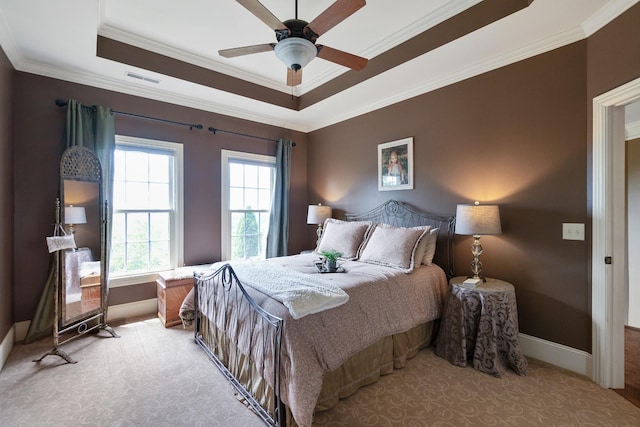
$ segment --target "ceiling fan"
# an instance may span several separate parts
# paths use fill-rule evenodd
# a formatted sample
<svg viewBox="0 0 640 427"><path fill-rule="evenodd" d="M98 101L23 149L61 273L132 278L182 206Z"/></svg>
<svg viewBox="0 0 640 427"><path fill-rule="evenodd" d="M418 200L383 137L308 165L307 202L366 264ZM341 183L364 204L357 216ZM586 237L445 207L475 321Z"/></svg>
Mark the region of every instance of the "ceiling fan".
<svg viewBox="0 0 640 427"><path fill-rule="evenodd" d="M298 18L298 5L296 0L295 5L295 12L296 18L282 22L257 0L236 0L244 7L275 31L277 43L271 43L219 50L221 57L229 58L274 50L277 57L288 67L287 80L287 85L296 86L302 83L302 68L317 56L328 61L359 71L367 65L368 59L325 46L315 44L318 37L325 33L365 5L366 0L338 0L330 6L310 23Z"/></svg>

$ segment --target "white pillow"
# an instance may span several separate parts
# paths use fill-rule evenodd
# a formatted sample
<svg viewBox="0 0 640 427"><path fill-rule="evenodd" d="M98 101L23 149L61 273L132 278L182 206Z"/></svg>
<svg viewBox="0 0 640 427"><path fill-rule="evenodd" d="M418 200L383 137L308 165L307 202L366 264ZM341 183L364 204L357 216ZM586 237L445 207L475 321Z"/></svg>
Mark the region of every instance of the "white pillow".
<svg viewBox="0 0 640 427"><path fill-rule="evenodd" d="M412 272L416 264L415 254L420 242L429 231L430 227L418 227L412 228L396 227L386 225L373 228L359 257L359 261L386 266L398 269L404 272L408 273Z"/></svg>
<svg viewBox="0 0 640 427"><path fill-rule="evenodd" d="M341 259L352 260L357 258L364 243L370 229L374 224L370 221L355 221L351 222L328 218L325 222L321 239L316 250L317 253L330 250L335 250L342 253Z"/></svg>
<svg viewBox="0 0 640 427"><path fill-rule="evenodd" d="M439 228L435 228L430 230L428 234L424 239L426 243L424 254L422 258L422 265L431 265L432 263L436 248L437 239L439 230Z"/></svg>

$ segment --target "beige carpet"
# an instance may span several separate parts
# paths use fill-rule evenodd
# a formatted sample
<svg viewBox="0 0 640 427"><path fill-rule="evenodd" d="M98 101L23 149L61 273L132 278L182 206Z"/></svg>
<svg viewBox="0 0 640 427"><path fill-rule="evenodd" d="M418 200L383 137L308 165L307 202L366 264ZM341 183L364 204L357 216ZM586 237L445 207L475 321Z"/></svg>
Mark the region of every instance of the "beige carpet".
<svg viewBox="0 0 640 427"><path fill-rule="evenodd" d="M30 361L51 349L49 340L15 347L0 375L0 426L14 427L51 426L263 426L262 422L250 411L234 398L232 389L202 351L193 341L192 332L178 327L164 329L157 318L114 327L123 338L87 336L62 346L79 363L66 365L59 357L48 356L39 365ZM314 426L321 426L597 426L640 426L640 410L611 390L602 389L586 378L531 360L527 378L510 373L502 378L494 378L470 368L458 368L435 356L431 349L424 349L404 369L384 377L377 383L362 389L330 411L317 414Z"/></svg>

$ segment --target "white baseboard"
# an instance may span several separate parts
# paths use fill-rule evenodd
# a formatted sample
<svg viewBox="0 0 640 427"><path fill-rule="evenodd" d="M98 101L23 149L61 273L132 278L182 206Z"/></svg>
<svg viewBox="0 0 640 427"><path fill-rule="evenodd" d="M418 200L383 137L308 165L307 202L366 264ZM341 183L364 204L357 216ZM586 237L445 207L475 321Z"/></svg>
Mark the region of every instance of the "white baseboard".
<svg viewBox="0 0 640 427"><path fill-rule="evenodd" d="M17 342L24 341L30 325L30 320L19 322L18 322L14 324L15 328L15 341L13 342Z"/></svg>
<svg viewBox="0 0 640 427"><path fill-rule="evenodd" d="M13 347L15 340L15 326L12 326L7 333L2 341L0 345L0 371L1 371Z"/></svg>
<svg viewBox="0 0 640 427"><path fill-rule="evenodd" d="M109 322L113 322L157 313L157 298L153 298L151 299L111 306L108 307L107 320ZM12 333L13 342L23 341L27 333L30 324L30 320L15 323L14 327L10 333ZM14 328L16 332L12 332ZM2 345L4 346L4 340Z"/></svg>
<svg viewBox="0 0 640 427"><path fill-rule="evenodd" d="M589 353L539 338L520 333L519 338L522 351L524 355L568 370L592 378L592 357ZM157 298L112 306L108 310L108 323L157 313ZM15 324L4 338L0 347L0 370L4 364L15 342L24 340L30 321L23 321Z"/></svg>
<svg viewBox="0 0 640 427"><path fill-rule="evenodd" d="M521 349L524 355L571 371L588 377L593 379L592 355L583 351L528 335L520 333L519 338Z"/></svg>

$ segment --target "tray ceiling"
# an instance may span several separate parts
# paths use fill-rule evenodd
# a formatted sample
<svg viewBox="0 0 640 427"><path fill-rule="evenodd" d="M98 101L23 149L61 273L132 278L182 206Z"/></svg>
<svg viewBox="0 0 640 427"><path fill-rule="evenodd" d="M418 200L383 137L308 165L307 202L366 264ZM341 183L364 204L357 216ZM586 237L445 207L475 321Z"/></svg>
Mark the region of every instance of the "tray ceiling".
<svg viewBox="0 0 640 427"><path fill-rule="evenodd" d="M228 59L218 56L217 50L276 41L273 31L234 0L67 0L60 2L45 0L0 0L0 43L13 65L18 70L149 98L307 132L383 107L464 79L588 37L639 0L534 0L473 0L368 0L367 5L320 37L318 43L368 58L369 65L362 71L354 71L317 58L303 69L303 84L294 88L286 86L286 69L272 51ZM298 18L310 21L332 4L333 0L298 0ZM260 0L281 21L295 17L295 0Z"/></svg>

